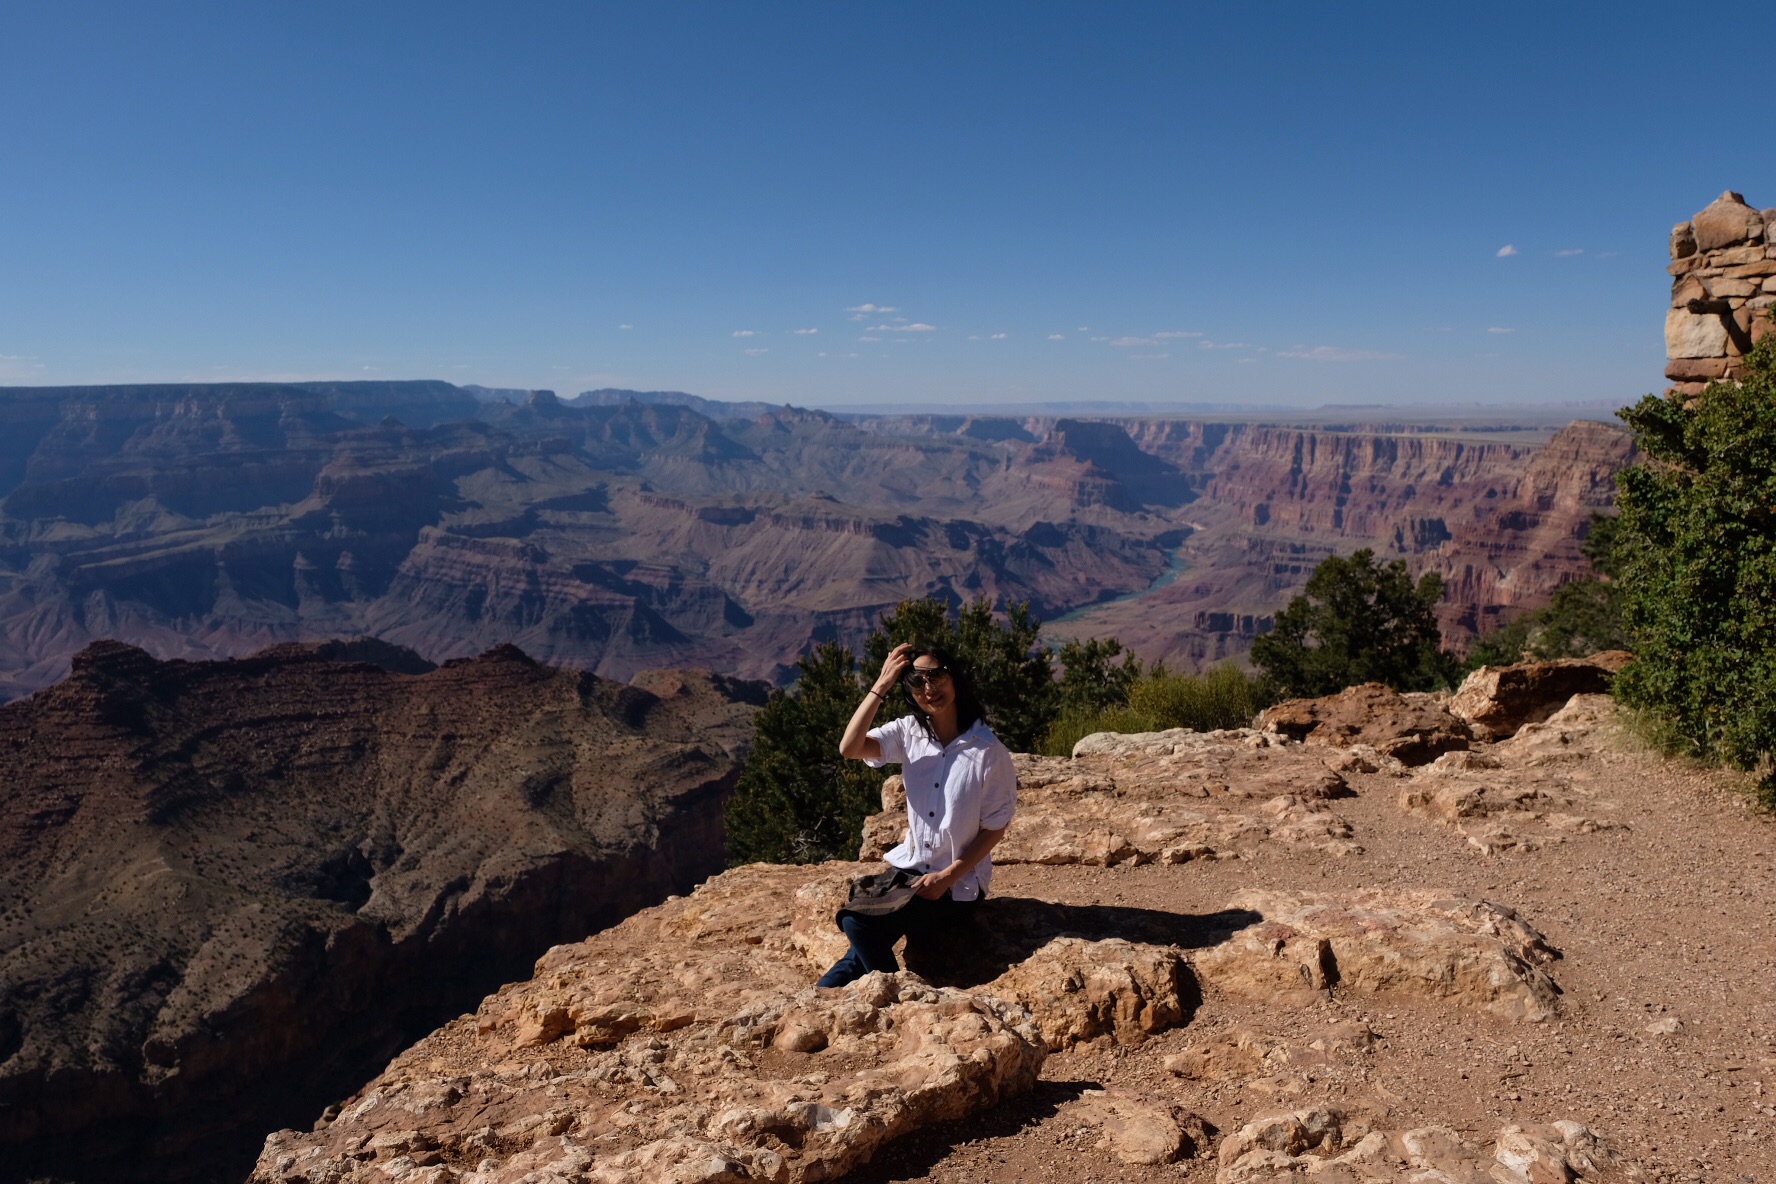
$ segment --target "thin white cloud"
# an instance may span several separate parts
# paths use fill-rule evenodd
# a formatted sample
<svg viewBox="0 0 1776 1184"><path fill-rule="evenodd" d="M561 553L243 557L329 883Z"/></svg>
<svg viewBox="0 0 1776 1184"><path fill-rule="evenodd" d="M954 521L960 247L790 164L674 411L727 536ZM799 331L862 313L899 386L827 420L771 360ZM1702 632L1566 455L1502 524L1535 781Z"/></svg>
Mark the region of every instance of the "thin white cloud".
<svg viewBox="0 0 1776 1184"><path fill-rule="evenodd" d="M1091 339L1094 341L1108 341L1111 345L1119 347L1156 346L1174 340L1204 337L1200 331L1161 331L1145 336L1128 335L1112 339L1097 337Z"/></svg>
<svg viewBox="0 0 1776 1184"><path fill-rule="evenodd" d="M1169 358L1170 354L1166 352L1160 352L1156 353L1137 353L1128 355L1131 360L1161 360Z"/></svg>
<svg viewBox="0 0 1776 1184"><path fill-rule="evenodd" d="M826 358L830 355L825 351L820 351L817 355L817 357L822 358Z"/></svg>
<svg viewBox="0 0 1776 1184"><path fill-rule="evenodd" d="M968 335L967 340L972 341L980 341L984 339L978 334Z"/></svg>
<svg viewBox="0 0 1776 1184"><path fill-rule="evenodd" d="M1581 255L1585 252L1580 248L1569 248L1555 251L1554 254L1557 257L1569 257Z"/></svg>
<svg viewBox="0 0 1776 1184"><path fill-rule="evenodd" d="M1050 333L1046 339L1050 341L1059 341L1064 340L1064 334L1058 333Z"/></svg>
<svg viewBox="0 0 1776 1184"><path fill-rule="evenodd" d="M819 333L818 328L802 328L789 331L792 335L814 335Z"/></svg>
<svg viewBox="0 0 1776 1184"><path fill-rule="evenodd" d="M858 306L849 307L844 311L855 313L872 314L888 314L898 312L899 308L892 306L882 306L871 303L865 303Z"/></svg>
<svg viewBox="0 0 1776 1184"><path fill-rule="evenodd" d="M759 356L769 352L767 348L755 348L744 349L743 352L746 356Z"/></svg>
<svg viewBox="0 0 1776 1184"><path fill-rule="evenodd" d="M1501 258L1513 256L1519 253L1517 248L1512 244L1506 244L1496 252L1496 256Z"/></svg>
<svg viewBox="0 0 1776 1184"><path fill-rule="evenodd" d="M1395 360L1404 356L1396 353L1322 345L1311 347L1297 345L1289 350L1279 351L1278 356L1324 362L1350 362Z"/></svg>
<svg viewBox="0 0 1776 1184"><path fill-rule="evenodd" d="M1488 328L1487 332L1490 334L1501 335L1513 333L1514 327L1493 326Z"/></svg>
<svg viewBox="0 0 1776 1184"><path fill-rule="evenodd" d="M990 335L989 340L1003 340L1007 338L1007 334L1003 332L998 332Z"/></svg>
<svg viewBox="0 0 1776 1184"><path fill-rule="evenodd" d="M865 343L876 343L882 340L878 337L864 335L858 338L859 341Z"/></svg>
<svg viewBox="0 0 1776 1184"><path fill-rule="evenodd" d="M1248 343L1238 342L1218 342L1205 338L1198 342L1199 348L1206 349L1249 349L1253 347Z"/></svg>
<svg viewBox="0 0 1776 1184"><path fill-rule="evenodd" d="M756 335L756 331L750 329L734 330L731 335L736 338L748 338Z"/></svg>
<svg viewBox="0 0 1776 1184"><path fill-rule="evenodd" d="M625 323L617 325L617 328L621 331L631 331L634 327L632 324Z"/></svg>
<svg viewBox="0 0 1776 1184"><path fill-rule="evenodd" d="M886 323L870 327L868 332L928 332L935 331L936 326L919 322L912 323Z"/></svg>
<svg viewBox="0 0 1776 1184"><path fill-rule="evenodd" d="M1087 333L1092 332L1088 326L1078 326L1076 331L1083 333Z"/></svg>

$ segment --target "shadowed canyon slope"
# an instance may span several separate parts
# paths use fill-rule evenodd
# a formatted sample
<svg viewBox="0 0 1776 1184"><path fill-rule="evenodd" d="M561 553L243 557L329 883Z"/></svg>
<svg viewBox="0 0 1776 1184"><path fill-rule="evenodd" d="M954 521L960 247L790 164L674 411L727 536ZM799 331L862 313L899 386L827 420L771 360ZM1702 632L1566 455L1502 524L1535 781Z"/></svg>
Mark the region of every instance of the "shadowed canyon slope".
<svg viewBox="0 0 1776 1184"><path fill-rule="evenodd" d="M550 944L579 938L687 887L722 867L721 807L742 759L763 687L696 672L650 672L629 685L540 665L510 646L434 668L409 651L372 641L283 646L229 662L162 662L122 643L99 643L76 657L70 678L0 711L0 1150L1 1178L240 1179L266 1129L302 1117L375 1072L394 1051L523 971Z"/></svg>
<svg viewBox="0 0 1776 1184"><path fill-rule="evenodd" d="M435 382L14 389L0 393L0 692L10 698L52 683L84 644L113 636L165 657L229 657L281 642L371 634L440 661L512 642L540 659L622 678L651 666L694 665L777 680L813 639L859 640L883 608L912 595L1030 601L1045 618L1085 609L1060 630L1120 634L1148 657L1192 663L1242 650L1322 556L1368 544L1451 581L1445 620L1458 634L1540 601L1583 567L1576 548L1592 511L1610 504L1610 477L1630 455L1626 436L1602 424L1573 424L1544 448L1399 427L1331 429L1175 421L965 417L843 417L785 407L740 417L720 404L616 402L609 392L567 403L541 391L519 405Z"/></svg>

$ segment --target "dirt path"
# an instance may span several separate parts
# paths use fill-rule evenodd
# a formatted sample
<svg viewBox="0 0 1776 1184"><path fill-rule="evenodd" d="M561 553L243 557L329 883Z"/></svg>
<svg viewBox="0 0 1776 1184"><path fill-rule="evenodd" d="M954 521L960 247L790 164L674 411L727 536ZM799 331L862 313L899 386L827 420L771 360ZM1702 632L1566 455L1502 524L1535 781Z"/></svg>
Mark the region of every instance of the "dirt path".
<svg viewBox="0 0 1776 1184"><path fill-rule="evenodd" d="M1134 1048L1085 1048L1052 1056L1033 1095L980 1119L925 1130L895 1144L851 1179L862 1181L1053 1181L1213 1179L1213 1157L1162 1166L1125 1165L1104 1148L1089 1112L1094 1089L1123 1089L1185 1106L1229 1132L1263 1114L1330 1103L1392 1128L1441 1124L1482 1137L1504 1123L1574 1119L1597 1130L1654 1179L1776 1183L1776 824L1751 813L1726 776L1697 772L1653 756L1619 734L1586 762L1585 780L1625 828L1566 835L1543 849L1482 854L1455 828L1398 807L1405 780L1382 773L1349 777L1357 796L1333 803L1354 828L1364 853L1340 857L1268 843L1241 859L1116 868L1012 866L999 870L995 892L1079 904L1127 905L1185 913L1210 913L1246 887L1298 890L1381 886L1440 888L1510 906L1564 953L1550 970L1564 992L1559 1019L1542 1024L1514 1022L1453 1008L1338 997L1289 1008L1207 995L1191 1022ZM1276 1063L1193 1079L1166 1071L1166 1059L1193 1049L1223 1056L1242 1030L1253 1048L1306 1043L1338 1022L1368 1026L1378 1039L1368 1051Z"/></svg>

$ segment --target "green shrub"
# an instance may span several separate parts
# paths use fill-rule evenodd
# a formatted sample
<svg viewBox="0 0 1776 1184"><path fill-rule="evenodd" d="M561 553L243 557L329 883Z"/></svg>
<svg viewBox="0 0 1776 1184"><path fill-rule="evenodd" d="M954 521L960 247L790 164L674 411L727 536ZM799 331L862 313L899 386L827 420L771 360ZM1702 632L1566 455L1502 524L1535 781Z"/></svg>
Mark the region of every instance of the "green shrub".
<svg viewBox="0 0 1776 1184"><path fill-rule="evenodd" d="M1761 772L1765 800L1776 805L1776 776L1770 769L1776 750L1776 336L1770 336L1747 355L1743 381L1712 383L1689 403L1650 395L1619 413L1632 431L1645 459L1617 476L1620 527L1613 558L1619 567L1623 617L1636 657L1616 681L1616 694L1625 704L1657 718L1677 749L1703 759Z"/></svg>
<svg viewBox="0 0 1776 1184"><path fill-rule="evenodd" d="M1632 648L1623 615L1622 585L1616 580L1615 546L1619 535L1619 518L1595 514L1582 549L1595 573L1557 588L1547 606L1523 615L1476 639L1467 650L1463 668L1470 671L1482 665L1503 665L1530 659L1546 660L1565 657L1581 657L1604 650Z"/></svg>
<svg viewBox="0 0 1776 1184"><path fill-rule="evenodd" d="M869 684L848 648L825 642L798 661L799 677L792 689L775 691L756 718L754 743L725 810L727 857L731 866L753 862L804 863L855 857L864 819L880 808L880 789L886 773L840 756L837 743Z"/></svg>
<svg viewBox="0 0 1776 1184"><path fill-rule="evenodd" d="M1373 551L1365 547L1347 558L1333 555L1316 566L1304 589L1277 617L1273 630L1255 640L1251 659L1284 696L1313 697L1334 694L1348 686L1375 680L1402 691L1429 690L1452 683L1459 674L1459 660L1441 649L1441 636L1433 612L1444 586L1439 576L1429 572L1414 583L1403 559L1377 565Z"/></svg>
<svg viewBox="0 0 1776 1184"><path fill-rule="evenodd" d="M1070 755L1077 741L1096 732L1136 733L1181 728L1203 731L1248 726L1256 714L1275 700L1266 683L1229 662L1195 675L1171 675L1161 667L1130 685L1127 704L1094 710L1078 707L1065 709L1044 738L1039 751L1051 755Z"/></svg>

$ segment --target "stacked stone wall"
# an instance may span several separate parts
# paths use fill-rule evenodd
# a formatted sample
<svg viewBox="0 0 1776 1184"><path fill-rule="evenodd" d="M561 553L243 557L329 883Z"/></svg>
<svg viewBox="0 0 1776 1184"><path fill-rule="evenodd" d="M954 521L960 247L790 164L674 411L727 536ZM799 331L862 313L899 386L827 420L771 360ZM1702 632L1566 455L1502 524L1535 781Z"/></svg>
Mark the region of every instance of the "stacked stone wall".
<svg viewBox="0 0 1776 1184"><path fill-rule="evenodd" d="M1691 219L1674 226L1670 240L1672 296L1665 327L1668 361L1665 376L1673 382L1672 395L1698 394L1710 380L1739 378L1743 372L1742 357L1753 345L1776 330L1769 317L1776 302L1776 209L1754 210L1739 193L1727 191Z"/></svg>

